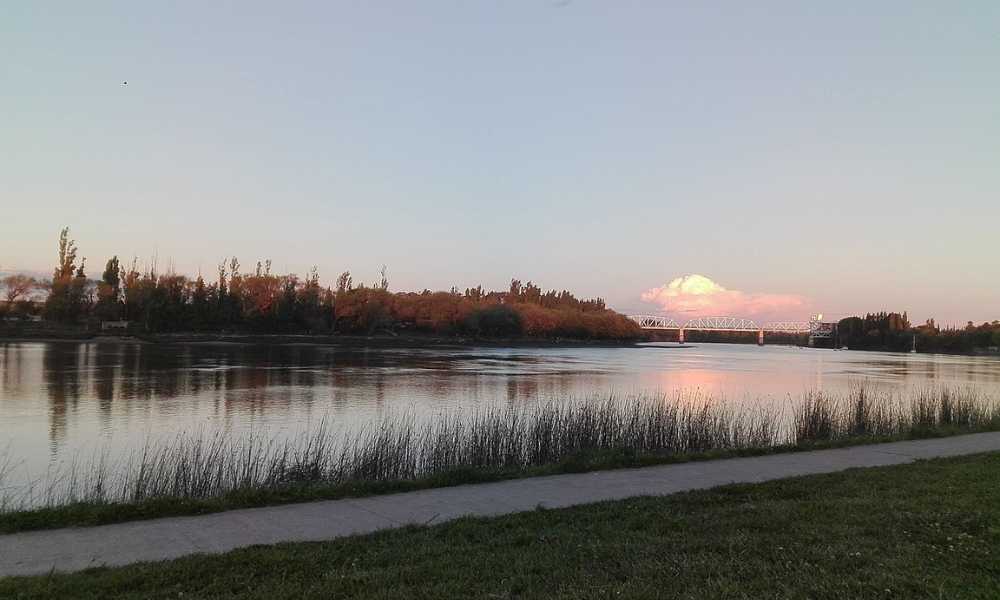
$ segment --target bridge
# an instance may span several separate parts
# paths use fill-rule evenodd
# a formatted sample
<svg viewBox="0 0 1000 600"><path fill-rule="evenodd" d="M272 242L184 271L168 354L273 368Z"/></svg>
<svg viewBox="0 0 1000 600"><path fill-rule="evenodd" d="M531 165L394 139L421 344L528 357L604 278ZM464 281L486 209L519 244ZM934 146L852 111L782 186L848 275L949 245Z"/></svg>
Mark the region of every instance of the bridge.
<svg viewBox="0 0 1000 600"><path fill-rule="evenodd" d="M758 336L758 344L763 346L765 333L808 334L810 346L814 343L815 339L832 337L835 329L835 323L822 322L822 315L817 315L808 321L776 321L757 324L754 320L744 318L724 316L714 317L700 317L689 320L682 324L669 317L657 315L628 315L629 319L637 323L641 328L649 330L678 330L678 342L685 343L685 331L740 332L756 332Z"/></svg>

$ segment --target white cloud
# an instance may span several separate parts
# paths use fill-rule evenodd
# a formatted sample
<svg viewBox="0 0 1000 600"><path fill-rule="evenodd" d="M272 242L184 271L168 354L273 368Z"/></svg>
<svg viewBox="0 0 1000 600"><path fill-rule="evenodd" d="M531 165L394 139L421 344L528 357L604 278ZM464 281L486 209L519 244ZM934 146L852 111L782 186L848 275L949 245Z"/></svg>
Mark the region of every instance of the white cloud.
<svg viewBox="0 0 1000 600"><path fill-rule="evenodd" d="M642 301L657 304L662 311L669 314L681 314L694 317L700 316L768 317L774 319L801 319L807 314L808 302L801 296L789 294L759 293L750 293L726 288L707 277L697 274L689 274L674 279L668 283L648 290L642 294Z"/></svg>

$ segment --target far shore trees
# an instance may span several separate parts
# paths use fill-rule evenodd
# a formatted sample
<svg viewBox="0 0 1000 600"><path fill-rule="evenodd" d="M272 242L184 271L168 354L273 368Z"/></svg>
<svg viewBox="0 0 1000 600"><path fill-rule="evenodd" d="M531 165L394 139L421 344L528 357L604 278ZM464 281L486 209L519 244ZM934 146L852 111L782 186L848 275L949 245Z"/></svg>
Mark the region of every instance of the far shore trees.
<svg viewBox="0 0 1000 600"><path fill-rule="evenodd" d="M235 256L219 264L216 281L206 281L200 274L194 279L173 272L158 273L154 267L140 268L136 259L126 268L115 255L107 261L101 279L96 282L96 302L84 271L84 260L77 261L77 247L66 228L60 232L58 258L45 308L47 320L70 323L124 319L146 332L216 332L350 334L370 335L381 332L417 332L440 335L631 340L642 336L639 327L624 316L606 308L603 299L578 299L568 291L545 290L532 283L513 279L507 291L486 291L481 287L434 292L391 292L387 269L383 264L373 285L355 284L349 271L342 272L333 288L321 286L316 266L304 277L273 273L270 260L259 261L246 273Z"/></svg>
<svg viewBox="0 0 1000 600"><path fill-rule="evenodd" d="M569 291L545 290L532 282L513 278L505 291L489 291L480 286L463 290L407 292L390 291L387 267L382 266L373 284L355 283L350 270L339 274L333 287L322 287L316 266L305 276L273 273L270 260L259 261L246 273L235 256L220 262L215 280L207 280L199 273L195 279L174 272L158 273L155 266L140 267L136 258L126 268L116 255L107 260L100 281L89 281L68 227L59 234L57 262L51 282L39 282L22 274L4 277L5 314L37 314L29 295L35 288L49 291L41 311L47 321L69 324L86 323L95 328L98 321L129 320L141 332L219 332L370 335L383 332L503 338L634 340L644 337L642 329L624 316L607 308L602 298L578 299ZM918 351L965 353L1000 349L1000 321L942 329L931 318L923 325L912 326L906 312L881 312L842 319L838 325L838 343L853 349L909 351L915 343Z"/></svg>
<svg viewBox="0 0 1000 600"><path fill-rule="evenodd" d="M885 350L902 352L909 351L915 344L918 350L924 352L964 353L984 349L1000 347L1000 321L985 322L979 325L970 322L963 328L941 328L930 318L924 325L912 326L906 313L880 312L867 314L863 317L848 317L839 321L837 330L840 343L850 349L863 350Z"/></svg>

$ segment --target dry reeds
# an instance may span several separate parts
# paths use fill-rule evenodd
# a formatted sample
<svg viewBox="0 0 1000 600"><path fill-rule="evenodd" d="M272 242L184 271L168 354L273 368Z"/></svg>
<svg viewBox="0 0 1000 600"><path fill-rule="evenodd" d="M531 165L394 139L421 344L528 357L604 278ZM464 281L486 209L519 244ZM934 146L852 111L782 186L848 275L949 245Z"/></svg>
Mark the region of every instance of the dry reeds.
<svg viewBox="0 0 1000 600"><path fill-rule="evenodd" d="M854 439L919 436L928 434L993 429L1000 427L1000 407L997 402L975 389L923 388L904 396L888 391L880 391L864 384L857 384L847 395L835 396L819 392L807 392L793 414L794 444L803 444Z"/></svg>
<svg viewBox="0 0 1000 600"><path fill-rule="evenodd" d="M926 389L906 397L858 384L848 395L835 396L820 392L807 392L789 415L752 403L733 405L696 394L617 395L586 401L551 402L516 408L491 407L420 422L411 415L391 415L347 433L336 431L324 420L295 441L276 441L258 430L236 437L225 431L184 433L166 441L149 441L122 459L110 461L106 452L85 463L76 460L60 473L52 473L17 494L4 487L4 476L10 477L12 461L0 455L0 512L40 506L61 506L77 502L135 503L158 498L205 499L242 491L269 490L292 486L411 480L462 469L515 471L557 463L587 452L626 451L635 455L673 455L772 448L783 445L806 445L860 438L869 439L1000 428L1000 411L995 401L974 390Z"/></svg>

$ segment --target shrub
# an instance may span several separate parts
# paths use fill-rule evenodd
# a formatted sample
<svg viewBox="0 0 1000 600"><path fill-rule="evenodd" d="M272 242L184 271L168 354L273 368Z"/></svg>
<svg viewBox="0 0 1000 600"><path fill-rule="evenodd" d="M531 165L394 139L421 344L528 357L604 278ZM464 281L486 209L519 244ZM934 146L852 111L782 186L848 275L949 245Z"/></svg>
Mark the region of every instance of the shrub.
<svg viewBox="0 0 1000 600"><path fill-rule="evenodd" d="M466 317L463 328L468 332L477 335L492 337L513 337L520 336L523 332L523 321L520 313L509 306L501 304L475 310Z"/></svg>

